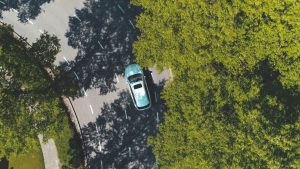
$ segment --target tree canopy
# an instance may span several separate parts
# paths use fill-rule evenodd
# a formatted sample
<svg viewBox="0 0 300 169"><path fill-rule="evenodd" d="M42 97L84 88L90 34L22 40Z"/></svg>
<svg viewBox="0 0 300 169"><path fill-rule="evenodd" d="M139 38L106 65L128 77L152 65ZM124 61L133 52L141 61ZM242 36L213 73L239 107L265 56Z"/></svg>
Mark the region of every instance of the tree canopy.
<svg viewBox="0 0 300 169"><path fill-rule="evenodd" d="M0 4L0 18L2 18L2 12L11 10L12 9L19 11L17 16L19 20L20 21L24 23L28 22L28 19L35 19L43 10L41 7L46 4L53 2L55 0L37 0L39 1L33 0L2 0Z"/></svg>
<svg viewBox="0 0 300 169"><path fill-rule="evenodd" d="M300 2L296 0L284 0L280 1L270 0L255 1L247 0L194 1L188 0L173 1L159 0L132 0L132 4L143 7L143 13L138 16L137 25L141 33L133 47L137 62L146 67L155 65L159 68L167 67L171 69L175 77L164 92L163 97L166 101L168 110L165 114L165 120L159 128L159 133L155 136L149 138L149 145L153 145L158 164L162 168L284 168L300 168L300 117L300 26L299 22L300 10Z"/></svg>
<svg viewBox="0 0 300 169"><path fill-rule="evenodd" d="M0 29L0 114L0 157L23 153L29 148L35 147L39 144L37 140L37 134L43 134L46 138L51 136L62 128L60 125L64 115L58 93L50 76L45 68L48 66L53 68L53 61L60 47L57 38L48 34L43 34L39 40L31 46L27 45L25 41L14 36L13 30L10 26L2 25Z"/></svg>

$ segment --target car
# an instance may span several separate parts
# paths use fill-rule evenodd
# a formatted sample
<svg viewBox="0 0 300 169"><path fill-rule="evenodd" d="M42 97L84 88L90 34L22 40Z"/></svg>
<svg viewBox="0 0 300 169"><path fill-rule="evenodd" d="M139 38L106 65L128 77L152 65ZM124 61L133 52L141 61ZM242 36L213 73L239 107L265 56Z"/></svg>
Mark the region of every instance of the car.
<svg viewBox="0 0 300 169"><path fill-rule="evenodd" d="M133 101L134 105L139 111L144 110L145 110L151 107L151 101L149 92L148 88L143 72L142 68L137 64L130 64L132 65L128 65L125 69L125 73L124 74L127 82L131 97Z"/></svg>

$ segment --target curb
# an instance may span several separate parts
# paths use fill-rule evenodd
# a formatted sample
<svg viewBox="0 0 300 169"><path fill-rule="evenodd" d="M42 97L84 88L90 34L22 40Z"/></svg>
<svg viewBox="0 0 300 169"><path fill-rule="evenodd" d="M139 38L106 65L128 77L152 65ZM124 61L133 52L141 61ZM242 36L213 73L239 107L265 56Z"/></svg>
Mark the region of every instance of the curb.
<svg viewBox="0 0 300 169"><path fill-rule="evenodd" d="M77 114L70 98L65 96L61 96L61 98L64 104L67 109L67 111L69 114L69 116L71 120L75 127L76 131L80 136L82 143L82 150L84 154L85 158L84 159L84 167L88 166L87 165L87 158L88 160L87 154L85 150L85 146L86 147L82 132L82 130Z"/></svg>

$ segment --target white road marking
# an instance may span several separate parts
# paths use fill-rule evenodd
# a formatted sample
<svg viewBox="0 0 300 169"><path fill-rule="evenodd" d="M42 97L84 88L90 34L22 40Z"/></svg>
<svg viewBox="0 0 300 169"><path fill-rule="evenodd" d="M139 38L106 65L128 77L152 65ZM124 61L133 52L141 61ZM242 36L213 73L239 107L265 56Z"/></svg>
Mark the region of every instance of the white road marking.
<svg viewBox="0 0 300 169"><path fill-rule="evenodd" d="M69 64L70 64L69 61L64 57L66 56L63 56L64 60Z"/></svg>
<svg viewBox="0 0 300 169"><path fill-rule="evenodd" d="M87 97L88 96L84 88L82 88L83 91L85 96Z"/></svg>
<svg viewBox="0 0 300 169"><path fill-rule="evenodd" d="M103 163L101 159L101 169L103 169Z"/></svg>
<svg viewBox="0 0 300 169"><path fill-rule="evenodd" d="M4 4L4 5L6 4L2 1L0 1L0 3Z"/></svg>
<svg viewBox="0 0 300 169"><path fill-rule="evenodd" d="M122 7L118 4L117 5L119 9L120 9L123 14L125 13Z"/></svg>
<svg viewBox="0 0 300 169"><path fill-rule="evenodd" d="M78 81L79 79L79 78L76 72L73 71L73 72L76 77Z"/></svg>
<svg viewBox="0 0 300 169"><path fill-rule="evenodd" d="M115 72L115 76L117 80L117 83L119 83L119 79L116 73Z"/></svg>
<svg viewBox="0 0 300 169"><path fill-rule="evenodd" d="M157 123L159 123L159 119L158 112L157 113L157 119L156 117Z"/></svg>
<svg viewBox="0 0 300 169"><path fill-rule="evenodd" d="M98 147L100 152L102 152L102 147L100 141L99 141L98 145L99 143L99 147Z"/></svg>
<svg viewBox="0 0 300 169"><path fill-rule="evenodd" d="M31 24L33 24L33 22L29 19L26 20Z"/></svg>
<svg viewBox="0 0 300 169"><path fill-rule="evenodd" d="M81 23L81 19L76 15L72 15L79 20Z"/></svg>
<svg viewBox="0 0 300 169"><path fill-rule="evenodd" d="M12 9L15 13L19 13L16 9Z"/></svg>
<svg viewBox="0 0 300 169"><path fill-rule="evenodd" d="M95 124L96 130L99 135L99 133L98 126Z"/></svg>
<svg viewBox="0 0 300 169"><path fill-rule="evenodd" d="M98 43L103 50L104 48L100 42L98 40Z"/></svg>
<svg viewBox="0 0 300 169"><path fill-rule="evenodd" d="M129 147L129 157L131 157L131 147Z"/></svg>
<svg viewBox="0 0 300 169"><path fill-rule="evenodd" d="M125 109L125 118L128 119L127 112Z"/></svg>
<svg viewBox="0 0 300 169"><path fill-rule="evenodd" d="M135 28L135 27L132 21L130 19L129 21L130 23L133 28L134 30Z"/></svg>
<svg viewBox="0 0 300 169"><path fill-rule="evenodd" d="M90 109L92 113L93 115L94 113L93 109L91 105L89 105Z"/></svg>
<svg viewBox="0 0 300 169"><path fill-rule="evenodd" d="M43 34L44 33L43 30L39 29L39 32Z"/></svg>

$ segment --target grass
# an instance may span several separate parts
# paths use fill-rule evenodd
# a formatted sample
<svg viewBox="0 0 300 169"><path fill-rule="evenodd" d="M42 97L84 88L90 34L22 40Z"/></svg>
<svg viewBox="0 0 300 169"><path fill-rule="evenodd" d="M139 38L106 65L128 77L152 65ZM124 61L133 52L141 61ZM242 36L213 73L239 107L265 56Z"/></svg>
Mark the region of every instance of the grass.
<svg viewBox="0 0 300 169"><path fill-rule="evenodd" d="M9 169L44 169L44 164L42 152L41 148L39 147L40 148L36 149L29 150L29 152L23 155L15 156L10 156L8 160L9 162Z"/></svg>
<svg viewBox="0 0 300 169"><path fill-rule="evenodd" d="M63 120L63 128L61 132L55 137L54 138L58 153L59 159L63 169L71 169L84 168L82 167L83 161L83 155L81 145L81 141L79 137L74 131L72 127L70 126L70 122L67 115L66 115Z"/></svg>
<svg viewBox="0 0 300 169"><path fill-rule="evenodd" d="M59 159L63 169L79 169L83 168L83 156L80 137L75 133L71 125L70 126L71 122L66 114L63 119L62 129L54 138L58 153ZM9 160L9 169L44 169L44 164L42 151L40 147L37 150L33 149L24 155L14 156L9 157L8 162ZM64 113L66 112L61 112Z"/></svg>

